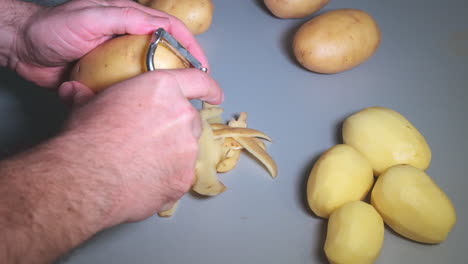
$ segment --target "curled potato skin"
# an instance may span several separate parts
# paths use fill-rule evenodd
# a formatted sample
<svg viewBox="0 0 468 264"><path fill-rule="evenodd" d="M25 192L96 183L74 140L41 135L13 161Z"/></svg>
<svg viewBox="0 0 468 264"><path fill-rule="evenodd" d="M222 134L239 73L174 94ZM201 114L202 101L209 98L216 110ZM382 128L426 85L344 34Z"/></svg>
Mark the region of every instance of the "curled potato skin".
<svg viewBox="0 0 468 264"><path fill-rule="evenodd" d="M361 64L372 56L377 50L381 41L381 35L380 30L375 20L367 13L363 11L355 9L339 9L324 13L314 18L303 24L295 34L293 42L293 48L296 59L302 66L311 71L319 73L330 74L336 73L348 70Z"/></svg>

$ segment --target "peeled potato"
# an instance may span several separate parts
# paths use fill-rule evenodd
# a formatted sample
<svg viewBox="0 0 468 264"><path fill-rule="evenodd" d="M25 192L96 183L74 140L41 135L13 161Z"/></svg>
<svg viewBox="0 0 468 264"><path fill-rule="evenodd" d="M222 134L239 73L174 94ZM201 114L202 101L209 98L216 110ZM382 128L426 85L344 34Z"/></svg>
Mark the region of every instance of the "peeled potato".
<svg viewBox="0 0 468 264"><path fill-rule="evenodd" d="M150 42L150 35L125 35L105 42L94 49L79 60L72 70L70 79L78 81L86 85L96 93L116 83L136 76L147 71L146 66L146 55ZM163 44L159 44L154 56L154 64L156 69L170 69L185 68L189 67L173 52Z"/></svg>
<svg viewBox="0 0 468 264"><path fill-rule="evenodd" d="M182 21L189 29L194 35L200 34L208 30L212 23L214 8L214 6L211 0L139 0L140 3L150 7L167 13L176 17Z"/></svg>
<svg viewBox="0 0 468 264"><path fill-rule="evenodd" d="M329 0L264 0L264 3L269 10L276 16L280 18L302 18L312 14L328 4Z"/></svg>
<svg viewBox="0 0 468 264"><path fill-rule="evenodd" d="M368 107L352 115L345 120L342 131L344 143L352 146L366 157L371 163L376 175L380 174L391 166L401 164L408 164L424 170L429 167L431 159L431 150L425 139L421 134L406 118L396 111L382 107Z"/></svg>
<svg viewBox="0 0 468 264"><path fill-rule="evenodd" d="M319 159L314 166L310 173L307 185L307 197L308 203L313 212L318 216L326 218L335 210L346 203L364 199L372 186L374 179L371 165L365 157L353 148L347 145L341 144L333 147L326 151Z"/></svg>
<svg viewBox="0 0 468 264"><path fill-rule="evenodd" d="M384 235L384 224L381 217L373 207L365 202L355 201L344 205L333 212L331 215L328 223L326 240L324 248L328 260L333 264L373 264L379 255L383 245Z"/></svg>
<svg viewBox="0 0 468 264"><path fill-rule="evenodd" d="M445 240L456 223L456 210L448 197L424 171L408 165L397 165L389 169L379 177L372 192L371 198L371 202L381 215L387 225L395 231L405 237L419 242L432 244L439 243Z"/></svg>
<svg viewBox="0 0 468 264"><path fill-rule="evenodd" d="M331 74L348 70L362 63L372 56L376 51L380 43L381 36L379 28L375 20L367 13L363 11L355 9L339 9L324 13L310 20L301 26L294 36L293 47L294 53L299 63L307 69L314 72Z"/></svg>
<svg viewBox="0 0 468 264"><path fill-rule="evenodd" d="M227 154L229 156L224 157L217 165L216 167L216 171L221 173L230 171L235 168L240 158L241 150L242 149L230 149Z"/></svg>
<svg viewBox="0 0 468 264"><path fill-rule="evenodd" d="M213 135L213 131L207 119L213 118L212 114L216 112L221 113L222 109L220 108L211 108L209 109L202 109L200 114L202 118L202 131L199 140L199 151L196 166L196 179L192 189L199 194L209 196L215 196L225 191L226 187L218 178L216 168L217 165L222 158L222 146L223 142L215 140Z"/></svg>

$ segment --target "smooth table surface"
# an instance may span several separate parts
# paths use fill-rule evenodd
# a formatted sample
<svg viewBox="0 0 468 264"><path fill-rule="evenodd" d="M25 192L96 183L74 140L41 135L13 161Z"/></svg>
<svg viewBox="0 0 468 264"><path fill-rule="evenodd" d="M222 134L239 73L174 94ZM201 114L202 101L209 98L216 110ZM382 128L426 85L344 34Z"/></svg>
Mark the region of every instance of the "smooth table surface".
<svg viewBox="0 0 468 264"><path fill-rule="evenodd" d="M281 20L273 17L263 6L261 1L235 1L215 0L215 12L212 26L209 31L197 37L206 51L212 67L212 74L225 90L224 118L228 119L242 111L249 112L249 126L264 131L273 138L274 143L268 145L269 151L278 163L280 176L273 181L266 171L254 161L243 155L237 169L220 177L229 190L215 198L201 199L186 194L173 218L161 219L156 216L139 223L123 225L100 233L62 261L67 264L112 263L164 264L185 263L204 264L227 263L326 263L322 249L326 231L326 221L313 216L305 202L305 183L313 163L322 152L341 141L340 126L345 117L365 107L379 105L399 111L409 119L426 138L433 151L431 167L427 171L452 200L458 212L458 222L446 242L433 246L420 244L401 238L386 227L384 246L377 264L411 263L415 264L466 263L468 229L466 225L468 214L468 162L466 152L468 148L468 21L466 0L434 1L421 0L407 1L400 0L390 1L332 1L323 11L340 8L360 8L374 16L382 30L382 43L377 53L363 65L343 73L332 75L315 74L305 70L296 63L290 50L293 33L307 19ZM0 73L0 115L2 122L0 129L0 154L4 157L53 135L67 116L66 109L53 94L22 81L10 72L2 69Z"/></svg>

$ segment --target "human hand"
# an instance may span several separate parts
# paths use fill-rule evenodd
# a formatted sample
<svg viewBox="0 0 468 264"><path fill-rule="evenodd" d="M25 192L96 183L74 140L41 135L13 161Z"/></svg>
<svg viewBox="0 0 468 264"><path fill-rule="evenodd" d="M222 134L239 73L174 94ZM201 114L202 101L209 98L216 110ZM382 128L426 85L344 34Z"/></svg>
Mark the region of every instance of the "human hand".
<svg viewBox="0 0 468 264"><path fill-rule="evenodd" d="M201 132L201 121L197 111L187 99L200 99L213 104L220 104L223 98L222 90L210 76L196 69L160 70L146 73L114 85L75 108L62 133L31 149L1 162L0 173L0 260L10 263L50 263L104 229L126 222L139 221L167 208L181 197L193 184L198 150L198 138ZM64 83L61 88L73 89L84 84L72 81Z"/></svg>
<svg viewBox="0 0 468 264"><path fill-rule="evenodd" d="M76 160L91 170L83 177L91 177L90 182L100 182L102 189L114 189L115 197L110 197L116 204L113 208L108 226L124 222L141 220L159 211L166 209L192 187L195 175L195 166L198 150L198 138L201 132L201 122L197 111L187 99L200 99L213 104L221 103L223 95L219 86L209 75L196 69L184 69L182 70L161 70L149 72L112 86L76 109L72 116L65 133L67 138L78 145L80 149ZM82 85L76 82L66 82L62 86Z"/></svg>
<svg viewBox="0 0 468 264"><path fill-rule="evenodd" d="M183 44L202 64L208 66L206 56L195 38L180 20L167 14L128 0L74 0L64 4L54 7L40 9L21 25L14 44L13 68L23 77L41 86L55 88L68 79L68 70L73 62L80 58L98 45L116 35L127 34L133 34L137 35L148 34L160 27L164 28ZM75 87L86 94L92 93L82 86ZM61 91L62 96L69 96L69 90Z"/></svg>

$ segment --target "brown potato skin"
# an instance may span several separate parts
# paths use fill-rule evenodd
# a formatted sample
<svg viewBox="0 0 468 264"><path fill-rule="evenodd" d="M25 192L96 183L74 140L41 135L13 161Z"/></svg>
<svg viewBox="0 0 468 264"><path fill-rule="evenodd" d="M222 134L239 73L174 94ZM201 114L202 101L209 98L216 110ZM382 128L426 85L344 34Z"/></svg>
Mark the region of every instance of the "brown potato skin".
<svg viewBox="0 0 468 264"><path fill-rule="evenodd" d="M146 55L150 42L150 35L125 35L108 41L100 45L80 59L72 69L70 79L83 83L95 92L99 92L104 89L118 82L131 78L147 71L146 66ZM168 48L162 45L158 45L153 61L156 69L176 69L189 67L179 57Z"/></svg>
<svg viewBox="0 0 468 264"><path fill-rule="evenodd" d="M212 0L139 0L140 3L152 8L165 12L180 19L189 29L193 33L191 34L197 35L206 32L210 27L212 23L213 16L214 10L214 5Z"/></svg>
<svg viewBox="0 0 468 264"><path fill-rule="evenodd" d="M303 18L312 14L316 12L322 8L329 3L329 0L264 0L265 5L276 17L285 19L294 18Z"/></svg>
<svg viewBox="0 0 468 264"><path fill-rule="evenodd" d="M330 74L345 71L357 66L367 60L375 53L379 46L381 41L381 35L380 30L375 20L367 13L361 10L353 9L339 9L324 13L314 18L303 24L295 34L293 42L293 48L295 56L299 63L307 69L314 72Z"/></svg>

